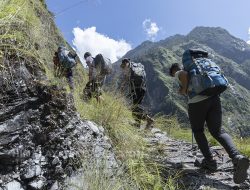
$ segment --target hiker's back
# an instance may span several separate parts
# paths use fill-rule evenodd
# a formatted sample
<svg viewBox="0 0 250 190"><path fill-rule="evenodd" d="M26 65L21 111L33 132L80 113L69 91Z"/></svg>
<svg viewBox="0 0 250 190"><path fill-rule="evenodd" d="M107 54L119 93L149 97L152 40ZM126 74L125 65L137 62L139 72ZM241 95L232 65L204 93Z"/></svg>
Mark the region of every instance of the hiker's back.
<svg viewBox="0 0 250 190"><path fill-rule="evenodd" d="M144 88L145 90L146 86L146 73L144 67L145 66L140 63L136 63L132 62L130 64L131 72L130 79L133 84L135 88Z"/></svg>
<svg viewBox="0 0 250 190"><path fill-rule="evenodd" d="M67 69L71 69L72 68L76 65L76 60L75 62L76 55L74 55L64 47L59 47L58 50L58 55L59 61L62 66Z"/></svg>
<svg viewBox="0 0 250 190"><path fill-rule="evenodd" d="M202 95L211 96L219 94L225 91L228 85L228 81L222 73L220 67L210 59L208 59L208 52L198 49L189 49L184 52L182 60L184 68L184 70L188 72L189 76L189 83L188 94L190 98L191 98L197 95Z"/></svg>
<svg viewBox="0 0 250 190"><path fill-rule="evenodd" d="M98 54L94 59L95 68L96 68L98 72L102 75L108 75L112 73L112 65L111 60L105 57L101 54Z"/></svg>

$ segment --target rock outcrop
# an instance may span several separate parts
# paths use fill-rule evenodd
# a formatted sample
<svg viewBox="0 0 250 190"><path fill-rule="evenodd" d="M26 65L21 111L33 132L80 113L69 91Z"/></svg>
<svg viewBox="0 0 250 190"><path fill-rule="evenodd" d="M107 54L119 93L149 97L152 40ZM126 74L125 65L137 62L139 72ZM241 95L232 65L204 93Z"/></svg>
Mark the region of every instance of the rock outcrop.
<svg viewBox="0 0 250 190"><path fill-rule="evenodd" d="M81 167L83 160L92 164L96 164L95 160L104 160L111 172L118 167L108 139L104 134L104 129L89 121L82 121L79 116L75 111L72 97L66 93L66 91L55 86L49 86L35 80L26 65L16 63L15 68L11 74L1 73L0 80L2 82L0 87L2 89L0 100L1 105L0 108L0 189L14 190L29 189L56 189L62 189L66 177L71 175ZM54 187L56 182L58 188Z"/></svg>
<svg viewBox="0 0 250 190"><path fill-rule="evenodd" d="M116 168L117 164L108 139L104 134L104 129L89 121L82 121L76 113L72 104L71 98L66 95L63 91L55 86L45 86L37 83L31 91L26 93L27 97L19 97L12 91L6 92L6 95L12 98L7 100L0 110L0 187L10 190L27 189L49 189L56 181L59 183L58 188L61 189L62 183L66 177L71 175L80 167L84 158L92 160L101 160L108 157L108 161L106 162L111 170Z"/></svg>
<svg viewBox="0 0 250 190"><path fill-rule="evenodd" d="M3 0L0 4L1 11L0 22L0 100L0 189L14 190L29 189L63 189L64 184L66 178L73 175L78 169L82 167L82 160L90 165L94 165L104 159L111 176L117 165L108 137L105 136L103 128L89 121L83 121L76 112L73 104L73 100L72 96L67 94L66 90L55 85L50 85L55 81L48 81L53 78L53 55L59 45L63 44L70 48L61 35L54 22L53 14L47 10L44 0L13 0L9 1ZM82 69L75 69L75 77L80 80L82 75ZM76 67L80 68L80 64Z"/></svg>

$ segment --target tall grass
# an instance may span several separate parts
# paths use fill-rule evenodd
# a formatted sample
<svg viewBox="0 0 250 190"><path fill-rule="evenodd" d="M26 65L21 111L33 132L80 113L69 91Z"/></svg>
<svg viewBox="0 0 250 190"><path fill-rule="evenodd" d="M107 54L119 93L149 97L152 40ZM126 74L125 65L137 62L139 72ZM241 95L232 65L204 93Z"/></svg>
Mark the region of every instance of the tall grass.
<svg viewBox="0 0 250 190"><path fill-rule="evenodd" d="M124 98L121 94L114 92L108 92L103 94L103 100L100 104L93 98L88 102L84 102L81 97L82 92L82 88L77 87L74 94L75 105L82 118L85 119L91 120L104 127L108 136L109 136L115 149L115 153L117 157L123 164L125 175L130 183L134 184L137 189L149 190L152 189L157 190L170 189L165 187L171 186L173 190L176 189L173 180L170 185L169 180L162 179L161 174L161 166L157 163L149 159L151 153L147 143L144 138L145 136L144 132L133 126L134 120L129 106ZM122 183L121 189L129 189L130 186L128 182L127 187ZM121 184L119 181L117 184Z"/></svg>
<svg viewBox="0 0 250 190"><path fill-rule="evenodd" d="M91 158L91 164L89 164L89 159L85 159L81 162L83 162L82 169L83 171L78 174L77 176L70 178L67 181L68 187L69 185L68 189L73 190L121 190L119 189L126 190L131 190L131 189L135 190L139 188L133 182L132 184L128 176L126 179L126 175L122 175L118 174L113 175L107 170L111 170L107 166L106 160L104 158L101 163L97 160L93 161L93 158Z"/></svg>

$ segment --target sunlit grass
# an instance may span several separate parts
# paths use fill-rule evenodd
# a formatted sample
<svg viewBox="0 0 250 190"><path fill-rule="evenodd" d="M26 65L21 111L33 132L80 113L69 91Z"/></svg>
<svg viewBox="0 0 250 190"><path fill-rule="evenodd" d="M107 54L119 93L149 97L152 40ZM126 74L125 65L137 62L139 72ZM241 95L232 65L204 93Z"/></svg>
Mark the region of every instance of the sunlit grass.
<svg viewBox="0 0 250 190"><path fill-rule="evenodd" d="M93 98L88 102L84 102L81 97L83 87L78 87L75 91L74 97L75 101L75 105L82 118L85 119L91 120L102 126L106 129L107 134L111 139L115 149L115 153L118 159L122 161L125 166L126 170L126 175L131 182L135 184L138 189L153 189L157 190L166 189L165 187L170 186L175 190L175 185L173 181L171 181L172 185L162 179L161 174L161 166L153 161L148 159L150 152L147 145L146 141L144 139L144 131L141 131L133 126L132 123L134 122L131 111L127 102L121 94L114 92L103 93L103 100L100 104Z"/></svg>

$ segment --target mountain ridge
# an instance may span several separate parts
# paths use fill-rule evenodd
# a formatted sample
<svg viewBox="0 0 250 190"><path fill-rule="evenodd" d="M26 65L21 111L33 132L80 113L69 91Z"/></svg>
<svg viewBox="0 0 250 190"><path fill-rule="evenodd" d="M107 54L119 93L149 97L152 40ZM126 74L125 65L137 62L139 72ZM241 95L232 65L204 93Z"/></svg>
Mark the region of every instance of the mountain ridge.
<svg viewBox="0 0 250 190"><path fill-rule="evenodd" d="M239 126L243 126L240 135L245 136L250 136L250 126L248 123L250 112L250 103L249 99L250 95L250 75L249 71L250 55L250 46L242 40L233 36L227 31L220 27L196 27L185 36L183 35L174 35L158 42L145 42L127 53L124 57L128 57L135 61L141 62L144 64L148 80L148 95L145 100L145 104L154 114L161 112L162 114L173 115L177 114L178 119L188 124L186 99L177 94L173 79L168 74L168 70L171 64L176 62L181 63L182 52L189 48L202 48L208 51L210 56L222 69L228 78L231 84L228 90L222 94L223 109L225 113L224 116L224 125L229 130L239 135Z"/></svg>

